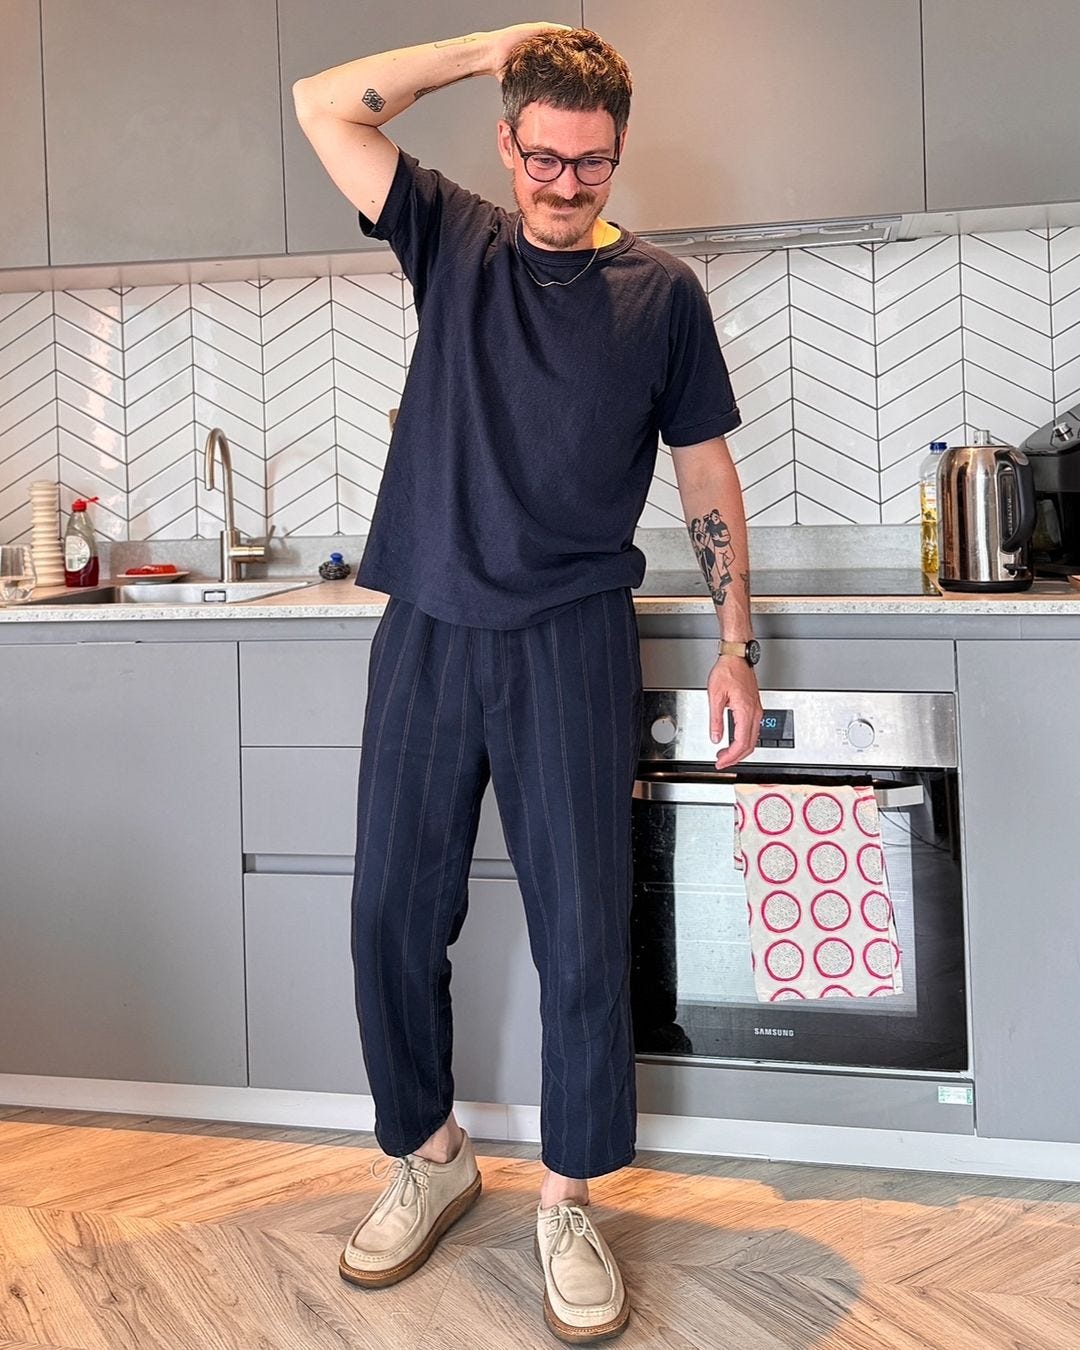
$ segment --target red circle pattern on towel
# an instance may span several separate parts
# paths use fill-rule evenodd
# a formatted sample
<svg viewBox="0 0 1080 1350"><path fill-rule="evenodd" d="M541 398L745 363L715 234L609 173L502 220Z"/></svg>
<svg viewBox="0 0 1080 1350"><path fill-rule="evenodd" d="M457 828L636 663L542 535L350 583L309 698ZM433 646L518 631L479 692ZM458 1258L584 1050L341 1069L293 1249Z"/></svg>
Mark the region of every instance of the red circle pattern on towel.
<svg viewBox="0 0 1080 1350"><path fill-rule="evenodd" d="M903 992L901 956L888 889L877 802L872 788L791 786L736 784L734 853L746 876L752 964L758 1000L765 1003L801 999L882 997Z"/></svg>

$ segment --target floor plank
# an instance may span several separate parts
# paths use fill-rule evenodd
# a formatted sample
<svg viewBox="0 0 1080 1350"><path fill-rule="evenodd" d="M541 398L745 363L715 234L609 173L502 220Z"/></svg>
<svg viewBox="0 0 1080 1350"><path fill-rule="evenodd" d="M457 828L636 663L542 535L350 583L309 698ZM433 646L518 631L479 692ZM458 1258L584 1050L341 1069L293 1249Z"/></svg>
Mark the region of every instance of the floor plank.
<svg viewBox="0 0 1080 1350"><path fill-rule="evenodd" d="M344 1239L382 1187L370 1167L383 1157L370 1133L267 1128L126 1116L0 1108L0 1350L505 1350L541 1350L554 1344L542 1318L542 1278L531 1249L541 1167L535 1145L476 1142L485 1187L480 1202L448 1233L430 1261L404 1284L384 1290L358 1290L339 1279L336 1262ZM916 1350L1075 1350L1080 1344L1080 1184L890 1172L642 1152L632 1167L593 1182L591 1212L620 1261L635 1312L619 1344L629 1350Z"/></svg>

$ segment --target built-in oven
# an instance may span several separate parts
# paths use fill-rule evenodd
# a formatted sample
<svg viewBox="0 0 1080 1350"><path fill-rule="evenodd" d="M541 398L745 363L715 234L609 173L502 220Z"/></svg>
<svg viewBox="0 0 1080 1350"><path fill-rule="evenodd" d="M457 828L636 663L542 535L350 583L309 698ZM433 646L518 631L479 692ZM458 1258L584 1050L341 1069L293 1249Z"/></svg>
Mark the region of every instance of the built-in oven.
<svg viewBox="0 0 1080 1350"><path fill-rule="evenodd" d="M710 742L707 694L702 689L645 690L641 756L633 803L632 1007L638 1055L851 1068L965 1072L968 1062L955 695L950 694L762 691L764 712L758 748L730 773L714 769L718 745ZM902 960L903 992L886 998L854 997L758 1002L752 965L745 878L732 857L736 782L872 785L878 802L885 866Z"/></svg>

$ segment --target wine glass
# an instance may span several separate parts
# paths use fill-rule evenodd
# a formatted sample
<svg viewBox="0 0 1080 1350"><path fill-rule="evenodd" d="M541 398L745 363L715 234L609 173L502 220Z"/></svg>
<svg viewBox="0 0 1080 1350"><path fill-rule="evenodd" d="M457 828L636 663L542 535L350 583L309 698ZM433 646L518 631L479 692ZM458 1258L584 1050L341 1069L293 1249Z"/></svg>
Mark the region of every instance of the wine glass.
<svg viewBox="0 0 1080 1350"><path fill-rule="evenodd" d="M23 602L31 597L36 581L31 548L25 545L0 545L0 603L6 604Z"/></svg>

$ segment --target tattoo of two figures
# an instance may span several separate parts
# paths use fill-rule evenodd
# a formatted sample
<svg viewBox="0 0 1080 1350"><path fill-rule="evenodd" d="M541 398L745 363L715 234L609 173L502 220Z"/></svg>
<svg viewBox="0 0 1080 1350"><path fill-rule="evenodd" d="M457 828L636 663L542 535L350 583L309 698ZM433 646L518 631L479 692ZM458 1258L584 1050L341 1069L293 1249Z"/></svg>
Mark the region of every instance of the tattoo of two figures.
<svg viewBox="0 0 1080 1350"><path fill-rule="evenodd" d="M735 560L735 553L731 546L730 530L720 516L719 510L715 508L706 515L693 518L688 528L695 554L702 569L711 597L716 605L723 606L733 579L730 569ZM743 584L746 602L750 600L750 581L749 572L739 572L739 579Z"/></svg>

